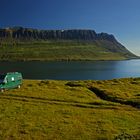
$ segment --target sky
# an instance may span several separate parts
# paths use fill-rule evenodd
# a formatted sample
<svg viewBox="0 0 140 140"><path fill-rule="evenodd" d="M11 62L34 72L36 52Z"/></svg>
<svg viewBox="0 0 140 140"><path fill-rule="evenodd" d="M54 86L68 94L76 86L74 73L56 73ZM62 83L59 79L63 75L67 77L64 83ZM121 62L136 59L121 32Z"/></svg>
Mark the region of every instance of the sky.
<svg viewBox="0 0 140 140"><path fill-rule="evenodd" d="M19 26L34 28L41 29L90 29L94 30L98 33L101 32L105 32L114 35L118 41L135 54L140 55L140 0L0 0L0 28L6 27Z"/></svg>

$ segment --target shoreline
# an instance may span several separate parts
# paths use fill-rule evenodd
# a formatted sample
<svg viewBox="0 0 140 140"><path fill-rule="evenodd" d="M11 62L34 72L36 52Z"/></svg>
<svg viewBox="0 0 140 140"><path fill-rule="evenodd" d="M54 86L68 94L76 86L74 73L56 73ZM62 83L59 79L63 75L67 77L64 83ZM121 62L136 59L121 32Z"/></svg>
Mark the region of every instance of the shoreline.
<svg viewBox="0 0 140 140"><path fill-rule="evenodd" d="M81 61L85 62L83 61L87 62L90 61L88 62L95 61L122 61L135 60L139 60L140 58L140 57L136 58L132 58L120 59L96 59L98 60L92 59L64 59L60 60L58 59L54 60L56 59L52 60L54 59L50 60L0 60L0 62L83 62Z"/></svg>

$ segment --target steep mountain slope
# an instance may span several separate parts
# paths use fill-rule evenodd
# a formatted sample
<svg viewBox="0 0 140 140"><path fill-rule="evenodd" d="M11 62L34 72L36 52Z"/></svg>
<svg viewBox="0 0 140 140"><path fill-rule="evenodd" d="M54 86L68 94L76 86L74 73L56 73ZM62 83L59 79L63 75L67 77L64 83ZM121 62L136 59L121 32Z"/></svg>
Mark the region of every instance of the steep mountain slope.
<svg viewBox="0 0 140 140"><path fill-rule="evenodd" d="M137 58L137 56L133 54L117 41L113 35L110 35L106 33L101 33L97 34L94 30L40 30L27 28L17 27L13 27L15 28L10 28L0 29L0 59L3 60L10 60L8 59L15 60L113 60L128 59Z"/></svg>

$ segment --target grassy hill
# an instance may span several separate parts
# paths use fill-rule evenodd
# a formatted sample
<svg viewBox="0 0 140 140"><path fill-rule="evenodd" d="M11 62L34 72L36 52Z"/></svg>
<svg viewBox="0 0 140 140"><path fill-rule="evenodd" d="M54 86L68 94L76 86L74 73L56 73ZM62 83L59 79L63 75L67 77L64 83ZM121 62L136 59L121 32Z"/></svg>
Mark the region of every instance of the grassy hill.
<svg viewBox="0 0 140 140"><path fill-rule="evenodd" d="M68 41L70 40L64 41L56 41L52 40L54 41L33 41L15 42L9 41L1 43L0 52L0 60L3 61L29 61L33 60L46 61L52 61L54 60L59 61L66 60L64 61L77 60L119 60L137 58L134 54L130 53L129 51L122 47L123 48L114 48L116 47L113 42L112 44L110 41L96 41L92 42L78 41Z"/></svg>
<svg viewBox="0 0 140 140"><path fill-rule="evenodd" d="M16 140L23 139L31 139L38 140L45 139L52 140L50 139L63 140L99 140L104 139L109 140L116 139L114 140L135 139L140 139L140 95L140 78L130 78L128 79L119 79L100 81L65 81L43 80L24 80L21 89L10 90L0 94L0 139L3 140L8 139L6 140L12 139Z"/></svg>

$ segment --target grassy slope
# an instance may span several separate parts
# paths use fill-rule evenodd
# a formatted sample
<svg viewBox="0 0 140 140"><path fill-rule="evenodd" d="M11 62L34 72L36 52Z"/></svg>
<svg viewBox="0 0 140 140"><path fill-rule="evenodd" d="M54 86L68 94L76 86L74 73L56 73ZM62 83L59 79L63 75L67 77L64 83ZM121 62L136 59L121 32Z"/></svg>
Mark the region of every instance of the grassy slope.
<svg viewBox="0 0 140 140"><path fill-rule="evenodd" d="M32 42L32 40L29 44L29 42L19 43L2 43L1 46L2 46L0 50L0 60L21 60L25 61L30 60L118 60L127 59L124 54L112 52L111 52L105 48L108 46L104 46L104 44L100 42L92 43L85 43L79 42L81 43L76 42L66 41L62 42L54 41L46 41Z"/></svg>
<svg viewBox="0 0 140 140"><path fill-rule="evenodd" d="M137 107L132 107L131 104L127 105L110 101L107 101L109 95L124 100L133 100L140 103L140 79L134 79L125 79L105 81L42 81L24 80L23 85L21 89L16 89L7 91L0 95L0 140L11 139L37 139L52 139L63 140L67 139L71 140L80 139L78 140L109 139L122 138L128 137L134 139L140 139L140 111ZM101 99L92 91L92 87L101 90L106 95L106 99Z"/></svg>

